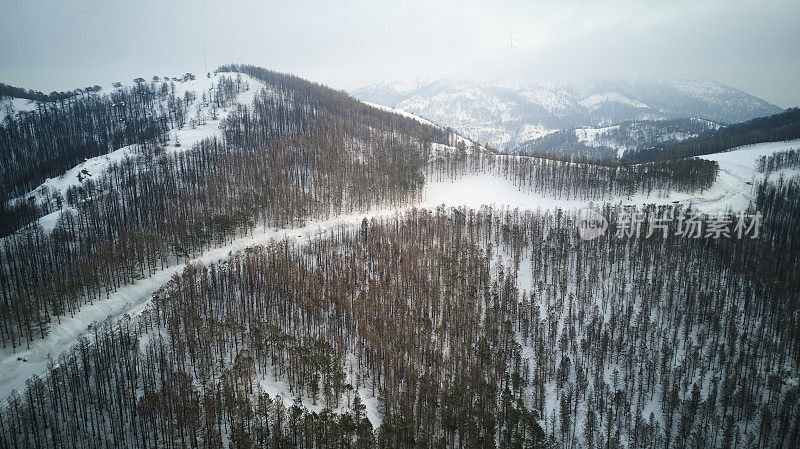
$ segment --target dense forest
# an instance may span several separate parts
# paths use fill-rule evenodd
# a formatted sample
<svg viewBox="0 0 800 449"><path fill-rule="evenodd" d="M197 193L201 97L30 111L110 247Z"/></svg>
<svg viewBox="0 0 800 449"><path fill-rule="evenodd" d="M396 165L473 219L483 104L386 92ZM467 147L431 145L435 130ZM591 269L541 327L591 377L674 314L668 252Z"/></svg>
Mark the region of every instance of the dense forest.
<svg viewBox="0 0 800 449"><path fill-rule="evenodd" d="M796 220L792 240L781 242L762 239L617 238L614 225L604 237L589 242L576 238L574 216L560 213L442 209L436 212L416 211L383 220L364 221L360 227L340 227L309 243L280 242L242 252L215 266L190 266L157 294L151 306L140 315L98 327L69 354L62 355L45 377L30 381L24 394L12 396L2 418L3 444L18 447L54 446L207 447L229 442L234 447L486 447L751 447L795 447L800 441L797 374L800 340L796 294L798 286ZM364 402L376 398L383 423L376 430L366 417ZM772 197L763 194L759 203L773 223L785 220L785 209L772 216ZM271 380L284 383L290 394L269 395ZM622 210L607 208L605 212L615 224ZM797 195L797 184L786 186Z"/></svg>
<svg viewBox="0 0 800 449"><path fill-rule="evenodd" d="M2 306L0 310L2 345L16 346L47 334L48 326L61 315L70 314L89 301L99 300L121 286L169 265L184 261L211 247L252 231L255 226L282 227L376 206L406 203L416 197L423 180L423 164L431 141L448 141L446 131L367 107L339 93L306 82L306 89L322 91L313 96L290 83L274 82L257 94L252 105L241 105L223 121L223 139L210 138L185 151L166 153L155 143L142 145L138 154L110 166L102 176L70 188L64 197L45 202L63 208L56 228L49 234L35 224L3 239L0 272ZM225 102L245 86L232 78L222 78L211 101Z"/></svg>
<svg viewBox="0 0 800 449"><path fill-rule="evenodd" d="M550 154L535 157L488 154L480 152L449 151L434 153L429 165L428 180L456 179L466 174L491 174L512 181L520 191L567 200L576 199L580 200L611 201L639 194L649 197L665 197L671 192L701 192L710 187L716 179L719 169L717 162L693 158L688 158L632 165L611 161L597 163L584 158L572 163L570 156Z"/></svg>
<svg viewBox="0 0 800 449"><path fill-rule="evenodd" d="M62 210L55 229L48 233L34 223L3 239L0 257L0 299L0 335L3 345L18 346L47 335L50 325L62 315L75 313L83 304L104 298L120 287L170 265L187 261L206 250L253 231L256 227L279 228L381 206L402 206L418 200L425 179L452 179L468 172L496 173L519 184L521 189L559 198L599 200L638 193L661 195L669 191L690 191L707 189L716 178L717 164L696 159L629 166L611 166L495 155L456 139L449 131L370 107L336 91L294 77L247 66L221 67L222 72L236 69L266 83L250 104L237 106L221 123L222 137L205 139L193 147L179 152L164 152L158 141L138 145L138 152L108 167L103 175L67 189L66 198L45 196L45 212ZM247 85L234 76L221 78L213 93L202 94L213 107L225 107Z"/></svg>
<svg viewBox="0 0 800 449"><path fill-rule="evenodd" d="M646 448L717 447L795 447L800 445L800 235L800 184L774 174L798 166L796 150L753 161L765 177L755 185L749 214L764 214L758 235L736 237L736 213L730 210L729 238L623 236L620 225L631 210L615 204L625 199L663 199L675 192L704 192L718 179L718 163L690 157L633 164L549 155L542 157L495 154L444 129L366 105L343 93L299 78L251 66L227 65L204 92L181 88L191 77L142 80L104 95L96 91L42 103L36 111L17 113L0 124L4 237L0 243L0 342L7 357L37 345L87 305L103 304L118 290L176 266L177 273L136 313L90 325L76 343L0 404L0 447L360 447ZM576 212L449 208L417 209L427 182L455 180L473 174L501 177L524 192L547 198L593 202L610 224L607 233L589 242L578 237ZM85 159L125 147L129 153L61 193L33 188ZM166 148L172 130L197 126L188 105L208 113L201 120L217 120L217 133L190 146ZM641 209L643 230L653 226L655 216L696 217L705 228L715 219L682 204ZM338 223L301 238L290 230L347 215L358 216L359 225ZM234 241L286 229L287 237L228 253ZM197 257L222 248L227 256L212 263L197 263ZM38 218L56 213L56 225L45 230Z"/></svg>
<svg viewBox="0 0 800 449"><path fill-rule="evenodd" d="M596 161L613 160L626 151L660 146L666 142L680 141L706 134L720 125L707 120L691 118L684 119L627 121L614 125L596 129L572 128L555 132L520 144L513 151L518 154L533 155L544 153L553 153L572 157L573 160L581 157Z"/></svg>
<svg viewBox="0 0 800 449"><path fill-rule="evenodd" d="M771 155L758 158L756 162L756 168L759 172L766 173L770 173L777 170L788 169L795 169L800 168L800 145L798 145L798 149L792 149L785 151L776 152Z"/></svg>
<svg viewBox="0 0 800 449"><path fill-rule="evenodd" d="M140 144L163 145L168 129L184 126L186 121L186 106L192 98L191 93L180 98L175 95L175 84L170 81L146 83L142 81L129 88L120 88L107 95L98 94L99 89L84 90L81 95L60 96L55 99L49 98L38 103L37 109L7 115L0 126L0 235L6 235L31 222L49 210L41 210L41 205L16 198L38 186L47 178L61 174L87 159L104 154L128 145Z"/></svg>
<svg viewBox="0 0 800 449"><path fill-rule="evenodd" d="M76 89L75 91L63 92L54 91L49 94L46 94L40 91L12 86L4 83L0 83L0 99L7 98L17 98L43 102L52 101L59 101L64 100L84 92L93 92L101 90L97 85L87 87L84 89Z"/></svg>
<svg viewBox="0 0 800 449"><path fill-rule="evenodd" d="M60 360L53 374L31 390L60 400L58 409L43 409L23 397L12 398L3 423L3 443L22 446L68 442L82 448L91 444L135 447L216 446L227 440L235 447L396 447L444 445L480 447L504 440L509 447L541 447L546 440L535 413L523 401L526 376L519 345L514 339L510 304L518 300L510 271L503 283L493 280L490 253L473 241L474 233L450 224L452 217L419 211L400 221L364 222L360 228L336 229L329 237L303 246L284 242L239 253L223 264L207 267L191 266L157 294L152 306L139 317L95 329L93 344L84 343ZM361 394L380 397L383 423L376 434L359 404ZM292 397L276 398L263 391L263 384L272 378L286 382ZM301 397L315 410L305 409Z"/></svg>
<svg viewBox="0 0 800 449"><path fill-rule="evenodd" d="M37 186L47 177L62 173L88 158L107 153L123 146L157 140L163 137L167 130L180 125L185 116L185 98L178 99L174 94L174 84L163 83L159 84L141 82L132 87L119 89L106 95L98 95L90 91L81 96L75 95L55 101L41 102L35 110L8 115L0 128L1 156L0 189L5 194L4 199L10 199L12 195L19 195Z"/></svg>
<svg viewBox="0 0 800 449"><path fill-rule="evenodd" d="M766 117L753 119L745 122L725 126L697 137L680 142L670 142L652 147L632 150L624 155L629 162L640 162L696 156L720 152L740 146L764 142L771 142L788 140L800 138L800 108L790 108L784 112Z"/></svg>

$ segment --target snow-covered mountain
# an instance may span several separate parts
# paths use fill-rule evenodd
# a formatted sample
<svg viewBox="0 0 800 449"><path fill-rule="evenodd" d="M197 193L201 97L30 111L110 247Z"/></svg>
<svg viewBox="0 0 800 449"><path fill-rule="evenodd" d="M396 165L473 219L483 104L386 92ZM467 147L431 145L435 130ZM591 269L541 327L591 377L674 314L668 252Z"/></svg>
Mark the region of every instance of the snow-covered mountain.
<svg viewBox="0 0 800 449"><path fill-rule="evenodd" d="M698 137L721 127L719 123L703 119L690 118L686 119L654 120L629 121L609 126L572 128L556 132L519 144L515 150L520 153L556 153L578 157L583 156L595 159L622 157L625 151L651 147L668 142L679 142Z"/></svg>
<svg viewBox="0 0 800 449"><path fill-rule="evenodd" d="M377 84L354 90L353 95L360 99L393 107L422 116L436 123L449 126L467 136L500 149L513 151L523 142L538 138L558 130L586 127L604 127L634 120L658 120L682 118L700 118L719 123L733 123L781 112L780 108L745 92L708 80L644 81L602 81L547 83L490 83L444 78L432 81L396 81Z"/></svg>

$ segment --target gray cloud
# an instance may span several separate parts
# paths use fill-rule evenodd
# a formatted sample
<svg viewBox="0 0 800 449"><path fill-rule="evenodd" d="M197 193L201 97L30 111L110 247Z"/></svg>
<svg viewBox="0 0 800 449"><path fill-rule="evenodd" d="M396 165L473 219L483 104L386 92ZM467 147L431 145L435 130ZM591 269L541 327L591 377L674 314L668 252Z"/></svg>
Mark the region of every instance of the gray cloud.
<svg viewBox="0 0 800 449"><path fill-rule="evenodd" d="M33 0L5 5L0 21L0 81L43 90L64 89L158 74L201 73L204 69L204 46L209 68L228 62L244 62L295 73L345 90L375 81L424 75L452 75L468 78L509 78L535 80L619 77L656 78L687 76L711 78L758 95L781 106L800 105L800 31L795 23L800 14L800 3L789 1L680 1L656 3L627 0L598 2L514 1L497 2L412 0L400 2L347 1L237 2L186 1L170 2L50 1ZM509 35L519 49L509 51Z"/></svg>

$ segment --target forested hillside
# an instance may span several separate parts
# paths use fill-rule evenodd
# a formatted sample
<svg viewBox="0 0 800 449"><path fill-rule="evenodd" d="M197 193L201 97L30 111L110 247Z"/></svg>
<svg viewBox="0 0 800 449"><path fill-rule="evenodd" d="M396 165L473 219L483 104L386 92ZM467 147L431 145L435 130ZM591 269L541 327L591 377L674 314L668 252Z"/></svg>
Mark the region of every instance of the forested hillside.
<svg viewBox="0 0 800 449"><path fill-rule="evenodd" d="M47 335L49 325L63 315L72 313L87 302L99 300L121 286L253 230L254 226L282 227L381 205L401 205L414 198L423 182L423 166L431 142L448 143L449 132L363 105L343 94L288 76L265 71L256 73L265 84L251 104L239 105L220 124L222 138L211 137L183 151L165 152L156 140L142 145L135 154L107 167L103 175L67 189L66 197L44 202L62 210L52 233L35 224L4 239L0 270L2 334L3 344L15 347ZM223 103L245 86L232 78L222 78L215 89L216 101Z"/></svg>
<svg viewBox="0 0 800 449"><path fill-rule="evenodd" d="M420 196L425 177L455 177L469 171L494 171L529 191L566 199L604 200L641 192L648 194L706 189L716 180L716 163L692 160L633 166L606 166L531 158L499 156L459 143L460 149L447 144L457 141L449 131L364 105L346 95L300 79L253 67L225 66L221 72L237 70L263 82L266 87L256 93L251 104L236 105L220 123L221 136L205 139L187 150L166 152L157 141L141 145L130 156L108 166L102 175L67 188L65 198L45 196L44 208L54 209L59 218L51 232L34 223L4 239L0 277L3 281L0 336L4 344L16 347L47 335L50 325L62 315L75 313L84 303L102 299L119 287L230 241L255 229L290 227L304 222L379 207L408 205ZM234 78L221 77L210 100L222 108L246 86Z"/></svg>
<svg viewBox="0 0 800 449"><path fill-rule="evenodd" d="M633 150L625 154L626 159L633 162L647 161L695 156L720 152L740 146L764 142L773 142L789 140L800 138L800 109L793 108L784 112L767 117L753 119L748 121L727 126L703 134L698 137L680 142L669 142L652 147Z"/></svg>
<svg viewBox="0 0 800 449"><path fill-rule="evenodd" d="M712 130L718 129L721 125L707 120L691 118L682 119L631 121L600 128L576 128L559 131L522 143L514 149L514 153L525 154L555 153L575 158L586 157L594 160L613 159L623 156L626 152L661 145L667 142L678 142L708 134Z"/></svg>
<svg viewBox="0 0 800 449"><path fill-rule="evenodd" d="M217 266L190 266L157 294L151 307L139 316L95 328L71 353L61 356L46 378L32 381L25 396L12 395L2 421L4 446L53 445L58 441L89 448L89 440L131 447L231 444L237 446L473 447L613 446L654 447L757 445L763 447L795 447L800 436L797 372L798 367L797 302L784 300L798 290L797 243L772 241L776 229L755 240L660 238L618 239L613 229L603 238L587 243L574 234L574 216L486 210L421 211L332 231L310 243L281 242L246 251ZM381 423L375 434L363 403L377 397ZM289 394L275 396L275 380L285 382ZM771 222L796 219L782 211L768 217ZM769 212L775 201L763 194L759 205ZM755 271L748 260L764 261ZM797 184L785 186L796 196Z"/></svg>
<svg viewBox="0 0 800 449"><path fill-rule="evenodd" d="M797 179L788 178L799 165L796 149L767 154L751 161L758 180L734 178L730 163L688 157L631 164L617 160L598 163L585 158L497 154L431 122L367 105L343 93L293 76L247 65L228 65L200 80L140 79L107 95L97 91L41 103L36 110L11 114L0 124L4 237L0 243L0 447L40 448L171 447L437 447L568 448L795 447L800 445L800 246ZM502 199L471 209L429 203L430 186L447 188L474 178L497 180L538 202L524 210L496 206ZM733 181L746 205L728 212L727 238L624 234L623 217L642 212L641 229L651 228L656 213L678 223L691 216L705 230L719 219L709 208L726 202ZM578 237L579 207L589 206L608 220L608 231L592 241ZM736 238L736 216L763 213L760 233Z"/></svg>

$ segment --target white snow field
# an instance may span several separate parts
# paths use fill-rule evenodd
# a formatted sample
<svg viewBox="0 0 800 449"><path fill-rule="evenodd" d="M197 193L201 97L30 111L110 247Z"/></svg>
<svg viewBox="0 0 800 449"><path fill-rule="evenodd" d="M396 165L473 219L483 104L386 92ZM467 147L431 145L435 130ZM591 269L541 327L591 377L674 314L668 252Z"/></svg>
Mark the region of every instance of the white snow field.
<svg viewBox="0 0 800 449"><path fill-rule="evenodd" d="M754 199L753 185L764 176L755 169L755 162L758 157L792 149L800 149L800 139L787 141L764 143L738 147L726 152L712 154L698 157L718 162L720 169L717 179L711 187L702 192L671 192L666 196L638 193L631 196L608 199L602 202L622 205L671 204L676 201L683 204L692 204L698 211L706 213L720 212L730 209L736 211L745 210ZM483 205L535 210L560 209L571 210L589 205L589 201L577 200L568 200L522 191L510 181L502 177L490 174L471 174L452 181L431 181L426 184L422 206L433 207L440 205L477 208ZM785 169L771 173L770 180L800 175L798 170Z"/></svg>
<svg viewBox="0 0 800 449"><path fill-rule="evenodd" d="M774 153L794 149L800 149L800 139L786 141L762 143L737 147L728 151L706 155L698 157L703 159L715 161L719 164L720 171L717 180L712 189L718 188L724 195L714 200L710 200L705 204L717 204L717 210L728 208L734 210L744 210L754 198L753 186L765 176L756 170L755 163L756 159L762 156L768 156ZM800 175L800 170L784 169L770 174L770 180L774 180L781 176L788 178Z"/></svg>
<svg viewBox="0 0 800 449"><path fill-rule="evenodd" d="M720 169L740 179L747 181L751 181L755 178L762 176L755 168L755 163L758 158L762 156L768 156L777 152L786 151L791 149L800 150L800 139L794 140L762 143L737 147L725 152L699 156L701 158L718 162ZM784 170L783 174L787 175L798 174L793 170Z"/></svg>

